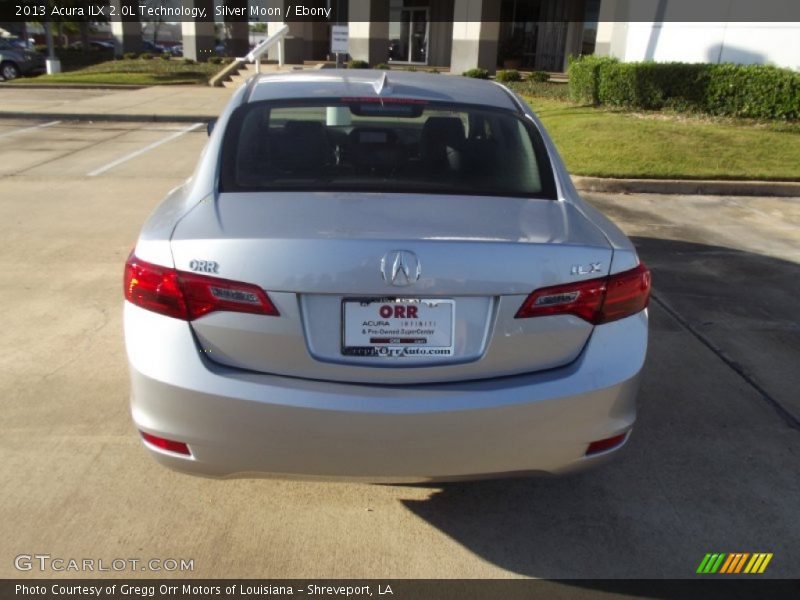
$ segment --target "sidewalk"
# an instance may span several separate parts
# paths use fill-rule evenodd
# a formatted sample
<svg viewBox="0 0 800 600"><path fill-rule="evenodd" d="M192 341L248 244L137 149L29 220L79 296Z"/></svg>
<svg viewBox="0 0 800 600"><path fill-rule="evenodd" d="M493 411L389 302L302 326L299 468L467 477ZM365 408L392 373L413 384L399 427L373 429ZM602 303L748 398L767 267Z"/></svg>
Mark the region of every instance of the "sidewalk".
<svg viewBox="0 0 800 600"><path fill-rule="evenodd" d="M231 89L192 85L188 86L159 86L122 90L87 88L13 88L9 86L0 86L0 118L35 118L58 119L164 121L206 121L217 117L233 92Z"/></svg>

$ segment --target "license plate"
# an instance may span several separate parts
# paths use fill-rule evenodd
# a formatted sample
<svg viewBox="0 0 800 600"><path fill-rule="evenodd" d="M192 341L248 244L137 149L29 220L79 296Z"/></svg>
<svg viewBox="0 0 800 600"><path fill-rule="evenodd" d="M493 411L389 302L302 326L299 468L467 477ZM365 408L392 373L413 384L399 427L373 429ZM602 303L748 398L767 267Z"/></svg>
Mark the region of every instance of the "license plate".
<svg viewBox="0 0 800 600"><path fill-rule="evenodd" d="M342 312L343 325L342 354L348 356L412 358L436 358L454 356L453 330L455 303L452 299L369 298L344 300Z"/></svg>

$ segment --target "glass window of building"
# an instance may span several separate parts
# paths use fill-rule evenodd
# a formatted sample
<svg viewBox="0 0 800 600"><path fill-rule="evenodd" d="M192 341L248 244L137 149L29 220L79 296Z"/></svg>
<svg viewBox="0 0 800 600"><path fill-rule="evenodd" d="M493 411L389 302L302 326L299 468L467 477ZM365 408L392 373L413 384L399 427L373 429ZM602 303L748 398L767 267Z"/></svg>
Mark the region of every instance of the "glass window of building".
<svg viewBox="0 0 800 600"><path fill-rule="evenodd" d="M389 25L389 62L416 64L428 64L429 27L429 2L425 0L390 0Z"/></svg>

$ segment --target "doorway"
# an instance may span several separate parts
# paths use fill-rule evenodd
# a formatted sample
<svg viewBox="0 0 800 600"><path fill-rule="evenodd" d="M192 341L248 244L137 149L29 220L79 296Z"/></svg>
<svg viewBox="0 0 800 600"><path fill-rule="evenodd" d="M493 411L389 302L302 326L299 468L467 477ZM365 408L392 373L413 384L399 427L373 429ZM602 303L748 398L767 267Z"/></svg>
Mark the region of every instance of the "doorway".
<svg viewBox="0 0 800 600"><path fill-rule="evenodd" d="M403 7L401 8L392 8L390 12L389 35L389 62L428 65L429 16L427 7Z"/></svg>

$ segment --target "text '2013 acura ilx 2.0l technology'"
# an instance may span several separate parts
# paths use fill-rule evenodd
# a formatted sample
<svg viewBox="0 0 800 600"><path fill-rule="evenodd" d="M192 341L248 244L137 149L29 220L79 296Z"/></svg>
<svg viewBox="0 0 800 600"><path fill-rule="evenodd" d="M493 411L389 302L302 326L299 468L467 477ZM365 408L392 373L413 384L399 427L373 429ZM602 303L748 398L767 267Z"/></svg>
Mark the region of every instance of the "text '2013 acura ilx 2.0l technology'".
<svg viewBox="0 0 800 600"><path fill-rule="evenodd" d="M491 82L416 73L334 70L255 76L238 90L217 120L193 177L170 193L145 224L125 269L125 341L130 364L132 414L145 446L159 462L182 471L211 476L274 476L394 482L430 481L539 473L563 473L606 460L627 442L635 420L637 387L647 348L650 274L621 230L578 196L551 140L530 108L507 88Z"/></svg>

